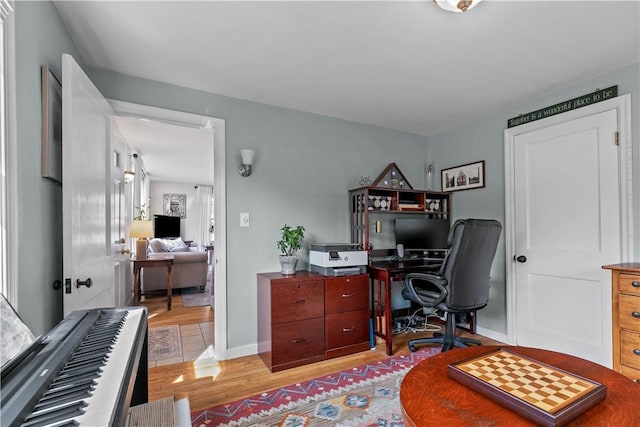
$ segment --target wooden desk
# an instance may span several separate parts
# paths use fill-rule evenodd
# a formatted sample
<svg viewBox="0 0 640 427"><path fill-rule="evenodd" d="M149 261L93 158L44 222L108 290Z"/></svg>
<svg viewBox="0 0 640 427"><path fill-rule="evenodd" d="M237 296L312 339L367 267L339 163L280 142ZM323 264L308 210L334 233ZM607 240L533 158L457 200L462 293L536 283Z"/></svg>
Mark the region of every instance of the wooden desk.
<svg viewBox="0 0 640 427"><path fill-rule="evenodd" d="M141 289L140 270L144 267L166 267L168 272L167 279L167 309L171 311L172 287L172 266L175 258L171 255L162 255L144 259L132 259L134 271L134 305L140 305Z"/></svg>
<svg viewBox="0 0 640 427"><path fill-rule="evenodd" d="M449 364L503 348L513 351L602 384L607 387L607 395L606 399L571 422L570 426L640 426L640 387L631 380L612 370L592 362L565 354L545 350L522 347L496 346L481 346L449 351L424 360L409 371L403 380L400 389L400 402L406 426L424 426L442 424L449 426L491 425L529 426L534 424L508 409L479 394L462 384L449 378L447 368Z"/></svg>
<svg viewBox="0 0 640 427"><path fill-rule="evenodd" d="M391 298L391 282L394 280L402 280L407 273L418 272L437 272L442 262L438 260L421 260L389 261L372 262L368 268L371 284L371 314L373 321L373 331L374 335L380 337L386 341L386 352L389 356L393 354L392 343L392 321ZM380 282L376 292L375 280ZM384 309L382 309L381 302L385 300Z"/></svg>

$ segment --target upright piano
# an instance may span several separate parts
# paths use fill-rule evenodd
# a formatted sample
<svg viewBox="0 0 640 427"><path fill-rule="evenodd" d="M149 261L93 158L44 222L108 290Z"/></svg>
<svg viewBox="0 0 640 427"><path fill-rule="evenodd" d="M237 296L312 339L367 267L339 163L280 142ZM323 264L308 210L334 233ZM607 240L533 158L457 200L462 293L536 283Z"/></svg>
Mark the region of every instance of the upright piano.
<svg viewBox="0 0 640 427"><path fill-rule="evenodd" d="M146 403L148 399L147 322L147 312L145 307L125 307L73 311L48 333L35 340L32 344L3 365L0 373L1 411L0 426L125 426L129 406Z"/></svg>

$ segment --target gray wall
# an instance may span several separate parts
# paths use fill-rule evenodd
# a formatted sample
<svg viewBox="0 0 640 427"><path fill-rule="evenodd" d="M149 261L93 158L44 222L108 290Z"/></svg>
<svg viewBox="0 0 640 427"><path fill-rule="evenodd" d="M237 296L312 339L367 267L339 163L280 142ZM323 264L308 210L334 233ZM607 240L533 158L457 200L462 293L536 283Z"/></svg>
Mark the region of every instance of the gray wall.
<svg viewBox="0 0 640 427"><path fill-rule="evenodd" d="M283 224L304 225L307 230L306 246L314 242L346 241L348 237L348 189L357 187L361 174L374 178L391 162L396 162L415 187L423 186L423 170L427 137L420 136L244 101L99 70L86 70L99 89L109 98L217 117L226 120L228 248L228 348L256 344L256 273L279 270L275 243ZM51 283L62 276L61 186L40 177L40 107L40 65L48 64L57 76L61 78L61 53L71 53L83 67L80 55L70 39L54 6L49 2L17 2L16 13L18 180L18 250L19 312L34 333L39 334L47 331L61 319L61 293L52 289ZM242 179L236 171L241 147L256 149L255 169L251 177ZM240 229L239 212L251 213L251 227Z"/></svg>
<svg viewBox="0 0 640 427"><path fill-rule="evenodd" d="M83 65L78 52L66 31L55 7L49 2L20 2L15 3L16 70L17 138L18 239L16 245L18 264L17 278L18 282L18 310L23 319L36 335L46 332L62 318L62 293L52 289L53 280L62 279L62 212L61 185L41 177L41 87L40 66L48 65L56 77L61 80L61 53L71 53Z"/></svg>
<svg viewBox="0 0 640 427"><path fill-rule="evenodd" d="M348 190L357 186L361 175L375 178L391 162L395 161L415 188L424 188L425 157L432 159L436 170L435 188L439 188L439 172L441 168L484 159L487 173L486 188L454 193L452 208L455 217L492 217L504 222L504 181L503 134L508 118L615 84L619 84L619 94L631 93L634 142L633 164L636 169L639 163L638 134L639 64L508 107L504 111L428 138L225 97L100 70L86 70L105 97L221 118L226 120L228 283L228 348L256 344L256 273L279 270L275 243L282 224L303 225L307 228L306 246L314 242L338 242L348 240ZM19 312L36 335L45 332L61 319L61 293L52 290L52 281L62 276L61 186L40 177L40 66L47 63L60 78L62 53L71 53L82 66L82 60L67 33L54 6L49 2L17 2L16 21L18 176L18 251ZM502 333L506 332L504 244L494 266L491 302L480 317L479 325ZM236 172L241 147L256 149L255 169L252 177L242 178ZM239 228L239 212L251 213L251 228ZM638 198L634 202L634 228L640 230ZM635 195L640 187L640 177L634 174ZM636 240L636 255L640 246Z"/></svg>
<svg viewBox="0 0 640 427"><path fill-rule="evenodd" d="M89 69L90 77L106 97L121 100L221 118L226 121L227 217L228 349L257 343L257 305L256 276L257 272L280 271L276 243L283 224L306 226L305 248L316 242L345 242L349 240L348 190L357 187L361 176L377 177L389 163L396 162L411 183L419 189L424 185L424 167L427 137L419 136L221 96L159 83L102 70ZM236 171L240 161L239 150L250 147L256 151L253 173L249 178L242 178ZM240 212L249 212L251 227L239 228ZM298 254L304 259L297 269L306 269L307 249Z"/></svg>
<svg viewBox="0 0 640 427"><path fill-rule="evenodd" d="M501 112L429 137L429 157L433 159L436 170L466 163L482 160L486 160L486 188L456 192L452 195L452 210L454 218L471 217L485 217L496 218L504 224L504 132L508 119L529 112L589 93L601 88L618 85L618 95L630 93L632 106L633 164L634 170L639 170L640 146L638 139L639 132L640 64L637 63L605 75L548 93L515 105L508 106ZM506 334L505 260L504 240L502 240L493 266L490 304L480 313L478 323L483 327ZM640 227L639 210L640 199L636 196L633 201L636 260L640 253L639 234ZM640 187L640 174L635 173L633 179L634 195L638 195ZM440 188L440 177L438 171L435 188Z"/></svg>

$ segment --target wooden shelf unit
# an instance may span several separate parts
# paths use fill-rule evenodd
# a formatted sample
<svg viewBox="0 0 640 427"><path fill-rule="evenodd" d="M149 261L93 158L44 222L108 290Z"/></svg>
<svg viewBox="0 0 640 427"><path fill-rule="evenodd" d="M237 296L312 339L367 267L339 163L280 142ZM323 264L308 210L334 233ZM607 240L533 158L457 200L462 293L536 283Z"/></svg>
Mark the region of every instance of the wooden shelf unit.
<svg viewBox="0 0 640 427"><path fill-rule="evenodd" d="M450 193L407 189L396 189L373 187L363 187L349 190L350 208L350 215L351 243L358 243L363 249L371 250L370 232L373 225L371 216L376 214L397 216L422 214L428 219L450 219L451 206Z"/></svg>

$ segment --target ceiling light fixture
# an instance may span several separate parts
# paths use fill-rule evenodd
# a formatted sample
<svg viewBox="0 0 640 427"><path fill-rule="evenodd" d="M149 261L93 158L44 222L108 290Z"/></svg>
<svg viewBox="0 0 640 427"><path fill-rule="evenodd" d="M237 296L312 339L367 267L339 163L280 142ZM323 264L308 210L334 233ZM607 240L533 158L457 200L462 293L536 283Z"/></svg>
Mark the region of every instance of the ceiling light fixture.
<svg viewBox="0 0 640 427"><path fill-rule="evenodd" d="M471 9L477 5L481 0L433 0L438 6L444 10L452 12L465 12Z"/></svg>

